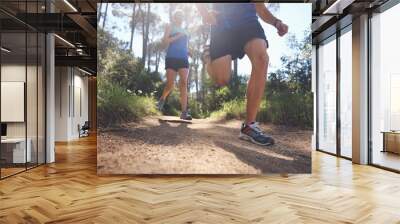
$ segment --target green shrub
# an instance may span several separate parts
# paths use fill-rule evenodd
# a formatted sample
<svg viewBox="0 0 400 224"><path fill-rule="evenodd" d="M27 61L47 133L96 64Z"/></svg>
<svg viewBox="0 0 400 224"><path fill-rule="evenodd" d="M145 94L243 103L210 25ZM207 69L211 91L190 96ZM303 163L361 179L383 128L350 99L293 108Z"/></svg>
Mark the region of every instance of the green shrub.
<svg viewBox="0 0 400 224"><path fill-rule="evenodd" d="M246 114L246 105L245 100L241 99L234 99L236 100L229 101L222 104L222 108L219 110L211 113L211 117L217 119L222 119L226 120L235 119L244 119Z"/></svg>
<svg viewBox="0 0 400 224"><path fill-rule="evenodd" d="M260 110L258 116L259 121L290 126L298 126L306 128L312 127L313 115L313 93L293 93L286 91L277 91L268 95L266 101L265 99L261 105Z"/></svg>
<svg viewBox="0 0 400 224"><path fill-rule="evenodd" d="M260 105L259 112L257 116L257 120L261 122L270 122L271 120L271 113L269 111L271 107L271 102L267 100L264 99L261 103Z"/></svg>
<svg viewBox="0 0 400 224"><path fill-rule="evenodd" d="M179 91L175 88L170 94L167 98L164 107L163 113L164 115L173 116L179 116L181 112L180 98Z"/></svg>
<svg viewBox="0 0 400 224"><path fill-rule="evenodd" d="M98 120L100 127L118 126L119 125L127 122L136 121L144 117L149 115L153 115L157 114L156 103L154 98L146 96L141 96L131 93L123 88L119 86L108 83L105 81L99 80L98 89Z"/></svg>
<svg viewBox="0 0 400 224"><path fill-rule="evenodd" d="M313 119L313 97L312 93L301 94L297 93L290 93L286 91L283 91L272 94L262 101L259 110L257 117L257 121L264 122L270 122L275 124L291 126L299 126L305 128L311 128ZM224 120L237 119L244 120L246 117L246 101L243 99L235 99L222 104L221 109L211 113L211 117L215 119Z"/></svg>
<svg viewBox="0 0 400 224"><path fill-rule="evenodd" d="M206 113L202 111L201 104L194 99L190 99L189 97L189 101L188 103L190 112L193 118L199 119L202 118L206 118L207 116L207 114Z"/></svg>
<svg viewBox="0 0 400 224"><path fill-rule="evenodd" d="M181 110L180 95L179 90L175 89L168 97L165 105L164 106L163 114L165 115L172 116L180 116ZM199 104L192 98L189 97L188 102L188 108L193 118L199 119L200 118L204 118L204 117Z"/></svg>

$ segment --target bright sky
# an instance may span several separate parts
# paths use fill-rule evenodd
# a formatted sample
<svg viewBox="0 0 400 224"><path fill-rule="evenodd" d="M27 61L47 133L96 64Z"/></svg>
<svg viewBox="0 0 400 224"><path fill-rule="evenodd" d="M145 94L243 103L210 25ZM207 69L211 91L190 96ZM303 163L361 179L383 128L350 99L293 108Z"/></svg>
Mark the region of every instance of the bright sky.
<svg viewBox="0 0 400 224"><path fill-rule="evenodd" d="M289 33L292 33L296 35L297 39L303 39L305 31L311 32L311 3L279 3L279 10L273 14L289 26ZM278 35L275 28L263 22L259 19L265 31L269 44L268 52L270 57L270 71L278 70L281 65L280 58L285 55L289 55L293 53L287 44L288 35L281 37ZM109 7L108 20L106 25L106 29L110 29L112 26L119 27L118 31L114 32L114 36L124 41L130 41L130 31L128 27L129 20L113 16ZM152 11L159 15L161 17L162 23L169 23L168 12L169 3L153 3L152 7ZM239 61L238 68L238 73L241 75L249 75L251 70L251 65L246 55L242 60ZM135 55L140 56L142 52L142 35L135 31L133 51ZM165 67L164 66L162 61L161 68ZM178 3L181 4L189 4L187 3ZM163 35L161 32L160 37Z"/></svg>

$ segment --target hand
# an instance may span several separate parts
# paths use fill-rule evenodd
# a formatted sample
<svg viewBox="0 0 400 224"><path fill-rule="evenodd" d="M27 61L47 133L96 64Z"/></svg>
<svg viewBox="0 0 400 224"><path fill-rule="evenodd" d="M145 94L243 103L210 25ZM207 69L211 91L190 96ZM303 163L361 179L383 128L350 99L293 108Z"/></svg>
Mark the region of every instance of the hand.
<svg viewBox="0 0 400 224"><path fill-rule="evenodd" d="M281 21L279 19L275 25L276 28L278 32L279 37L280 36L284 36L288 31L288 26Z"/></svg>
<svg viewBox="0 0 400 224"><path fill-rule="evenodd" d="M177 32L176 39L180 39L180 38L185 36L185 34L180 32L178 34Z"/></svg>
<svg viewBox="0 0 400 224"><path fill-rule="evenodd" d="M211 25L215 25L217 22L216 15L217 17L217 12L216 12L212 10L210 11L208 11L203 17L203 23Z"/></svg>
<svg viewBox="0 0 400 224"><path fill-rule="evenodd" d="M171 38L170 37L170 41L171 43L176 41L184 36L185 34L178 32L180 33L178 33L174 36Z"/></svg>

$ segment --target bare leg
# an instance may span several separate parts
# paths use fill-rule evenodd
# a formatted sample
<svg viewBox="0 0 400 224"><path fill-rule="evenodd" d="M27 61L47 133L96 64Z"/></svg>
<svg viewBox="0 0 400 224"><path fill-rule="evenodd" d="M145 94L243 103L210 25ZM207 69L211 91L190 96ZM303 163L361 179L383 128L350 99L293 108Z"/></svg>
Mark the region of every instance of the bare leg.
<svg viewBox="0 0 400 224"><path fill-rule="evenodd" d="M247 92L246 120L246 124L256 121L256 118L259 108L264 92L267 72L268 68L269 58L267 52L266 44L265 40L261 39L253 39L247 43L245 47L245 51L251 62L252 66L251 76L248 83Z"/></svg>
<svg viewBox="0 0 400 224"><path fill-rule="evenodd" d="M222 86L227 85L229 82L231 74L231 67L232 59L230 55L227 55L216 59L211 62L207 63L206 67L208 73L212 79L217 85Z"/></svg>
<svg viewBox="0 0 400 224"><path fill-rule="evenodd" d="M179 69L178 73L180 78L179 79L180 100L181 104L181 108L182 112L187 110L187 104L188 96L187 92L188 82L188 69L186 68L181 68L183 69Z"/></svg>
<svg viewBox="0 0 400 224"><path fill-rule="evenodd" d="M167 81L166 82L166 86L164 88L162 96L160 98L161 100L165 100L168 95L169 95L172 90L174 86L174 82L176 77L176 71L171 69L167 69L166 72Z"/></svg>

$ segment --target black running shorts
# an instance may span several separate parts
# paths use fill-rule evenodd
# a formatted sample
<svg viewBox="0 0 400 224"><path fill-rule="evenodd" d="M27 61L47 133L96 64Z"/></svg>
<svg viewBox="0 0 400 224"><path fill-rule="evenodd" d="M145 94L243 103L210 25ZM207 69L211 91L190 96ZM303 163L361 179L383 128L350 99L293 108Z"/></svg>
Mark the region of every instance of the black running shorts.
<svg viewBox="0 0 400 224"><path fill-rule="evenodd" d="M232 59L241 58L245 55L244 48L246 43L256 38L265 39L268 48L268 42L265 35L264 30L261 25L258 21L252 22L228 29L220 28L218 26L212 27L211 33L210 48L210 56L212 61L216 59L227 55L231 55Z"/></svg>
<svg viewBox="0 0 400 224"><path fill-rule="evenodd" d="M171 69L177 71L182 68L189 68L189 64L188 59L170 58L166 58L165 61L165 69Z"/></svg>

